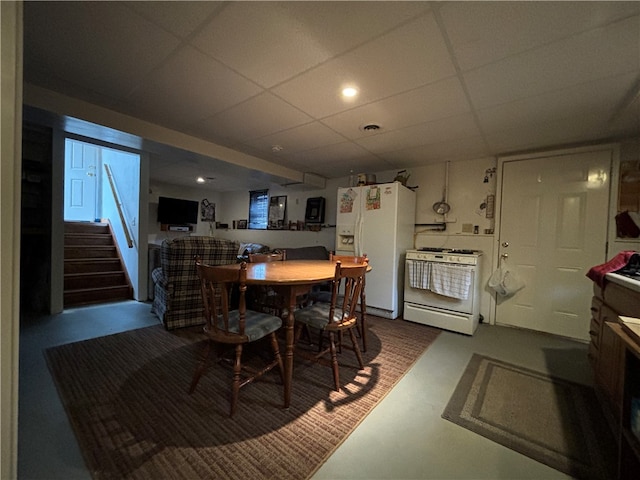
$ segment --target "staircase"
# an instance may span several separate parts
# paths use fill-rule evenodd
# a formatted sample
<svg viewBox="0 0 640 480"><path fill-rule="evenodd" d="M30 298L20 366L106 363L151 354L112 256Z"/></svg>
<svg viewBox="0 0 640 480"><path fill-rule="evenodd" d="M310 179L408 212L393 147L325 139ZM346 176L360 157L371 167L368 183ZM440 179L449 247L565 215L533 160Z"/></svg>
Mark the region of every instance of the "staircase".
<svg viewBox="0 0 640 480"><path fill-rule="evenodd" d="M64 245L64 308L89 304L103 303L134 298L132 288L110 228L109 223L71 222L65 222Z"/></svg>

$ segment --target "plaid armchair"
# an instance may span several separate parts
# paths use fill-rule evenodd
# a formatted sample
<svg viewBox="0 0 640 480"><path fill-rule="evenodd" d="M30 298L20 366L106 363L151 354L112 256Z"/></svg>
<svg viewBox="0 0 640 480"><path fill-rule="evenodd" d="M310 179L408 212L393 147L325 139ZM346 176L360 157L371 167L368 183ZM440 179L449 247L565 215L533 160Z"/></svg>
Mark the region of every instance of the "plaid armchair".
<svg viewBox="0 0 640 480"><path fill-rule="evenodd" d="M199 256L203 263L211 265L222 265L236 263L238 259L239 243L234 241L203 236L189 236L170 240L166 240L161 244L160 261L160 267L151 272L154 283L154 298L151 311L163 322L167 330L195 325L204 324L203 307L199 281L194 260L195 256Z"/></svg>

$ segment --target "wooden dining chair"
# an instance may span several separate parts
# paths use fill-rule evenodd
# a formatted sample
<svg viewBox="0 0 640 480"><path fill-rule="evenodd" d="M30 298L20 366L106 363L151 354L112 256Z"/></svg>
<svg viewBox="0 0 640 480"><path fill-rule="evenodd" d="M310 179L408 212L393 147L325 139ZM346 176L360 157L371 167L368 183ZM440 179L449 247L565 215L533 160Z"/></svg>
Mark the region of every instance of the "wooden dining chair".
<svg viewBox="0 0 640 480"><path fill-rule="evenodd" d="M287 302L283 295L268 285L253 285L248 289L249 304L252 309L276 315L282 318L286 311L287 306ZM286 260L286 252L283 251L268 253L250 253L248 256L249 263L263 263L281 261Z"/></svg>
<svg viewBox="0 0 640 480"><path fill-rule="evenodd" d="M362 341L362 351L367 352L367 333L366 310L366 277L364 278L362 288L360 302L360 316L357 326L358 332ZM360 256L341 255L337 255L330 251L330 261L335 262L339 261L345 263L351 263L368 265L369 260L366 253ZM331 291L322 291L313 293L313 302L323 302L328 303L331 299Z"/></svg>
<svg viewBox="0 0 640 480"><path fill-rule="evenodd" d="M190 387L189 394L194 391L203 373L212 350L216 350L219 344L235 346L235 356L233 360L233 378L231 396L230 417L236 412L240 388L278 366L281 380L284 381L284 368L275 332L283 325L280 317L246 309L245 295L246 289L247 265L244 261L237 270L201 264L200 259L196 259L196 267L201 284L201 290L204 306L205 325L204 329L208 342L194 373ZM273 350L274 359L259 371L246 369L242 364L243 345L257 341L268 336ZM231 309L230 303L233 291L237 290L237 308Z"/></svg>
<svg viewBox="0 0 640 480"><path fill-rule="evenodd" d="M343 267L340 261L337 261L331 287L331 302L318 302L294 312L296 324L295 340L298 344L304 326L307 326L318 329L329 336L329 346L311 356L314 361L320 362L326 355L330 354L333 373L335 390L340 391L339 366L337 358L336 336L348 330L353 350L357 358L360 369L364 368L361 352L354 331L357 325L356 307L361 298L361 294L368 265Z"/></svg>
<svg viewBox="0 0 640 480"><path fill-rule="evenodd" d="M267 253L249 253L248 256L249 263L263 263L277 261L282 261L286 260L286 251L282 251Z"/></svg>

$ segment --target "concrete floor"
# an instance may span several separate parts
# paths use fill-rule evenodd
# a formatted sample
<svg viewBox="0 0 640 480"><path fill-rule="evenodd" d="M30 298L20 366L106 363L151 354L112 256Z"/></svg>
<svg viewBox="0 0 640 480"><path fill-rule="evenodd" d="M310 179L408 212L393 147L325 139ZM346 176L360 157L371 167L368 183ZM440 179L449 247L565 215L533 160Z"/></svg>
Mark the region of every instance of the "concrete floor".
<svg viewBox="0 0 640 480"><path fill-rule="evenodd" d="M398 384L334 453L312 478L316 480L325 479L566 479L570 477L471 432L440 417L472 354L479 353L585 384L593 382L587 356L587 345L550 336L511 328L481 325L473 337L444 331ZM150 304L132 302L71 309L59 315L22 321L20 341L19 445L18 471L20 479L90 479L90 475L84 464L80 451L44 359L43 348L156 324L158 319L150 313Z"/></svg>

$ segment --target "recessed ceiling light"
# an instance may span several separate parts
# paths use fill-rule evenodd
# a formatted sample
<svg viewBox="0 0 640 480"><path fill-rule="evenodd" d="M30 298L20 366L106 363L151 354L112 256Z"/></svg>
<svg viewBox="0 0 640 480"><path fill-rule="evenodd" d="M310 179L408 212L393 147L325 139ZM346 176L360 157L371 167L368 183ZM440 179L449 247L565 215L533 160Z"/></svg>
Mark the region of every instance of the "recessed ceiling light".
<svg viewBox="0 0 640 480"><path fill-rule="evenodd" d="M197 183L201 183L211 182L216 179L214 178L216 177L204 177L200 176L196 178Z"/></svg>
<svg viewBox="0 0 640 480"><path fill-rule="evenodd" d="M356 88L352 87L347 87L342 90L342 95L345 97L349 98L354 97L358 94L358 90Z"/></svg>

